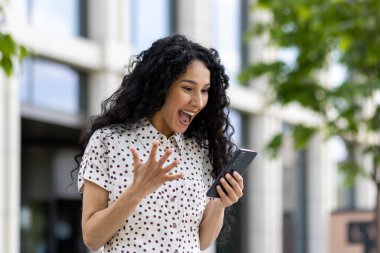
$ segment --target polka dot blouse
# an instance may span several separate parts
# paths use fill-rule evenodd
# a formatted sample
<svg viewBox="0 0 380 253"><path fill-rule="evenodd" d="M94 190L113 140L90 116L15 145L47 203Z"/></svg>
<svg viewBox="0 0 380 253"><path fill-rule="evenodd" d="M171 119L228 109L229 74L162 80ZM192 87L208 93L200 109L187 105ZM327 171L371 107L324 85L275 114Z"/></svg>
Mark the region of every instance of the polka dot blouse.
<svg viewBox="0 0 380 253"><path fill-rule="evenodd" d="M128 147L134 146L137 150L142 161L147 160L154 138L160 141L158 155L162 155L167 148L175 150L168 160L168 164L177 158L181 160L181 164L172 170L176 173L182 171L186 176L181 179L167 182L150 195L146 196L113 237L105 244L102 252L200 252L199 237L199 227L205 207L209 200L205 193L212 183L211 171L212 167L209 159L207 149L201 148L193 139L189 139L177 133L168 138L158 132L147 119L142 119L137 123L126 127L117 125L97 130L92 136L83 155L78 178L78 190L82 191L84 180L90 181L109 191L108 205L112 204L131 183L133 179L133 157Z"/></svg>

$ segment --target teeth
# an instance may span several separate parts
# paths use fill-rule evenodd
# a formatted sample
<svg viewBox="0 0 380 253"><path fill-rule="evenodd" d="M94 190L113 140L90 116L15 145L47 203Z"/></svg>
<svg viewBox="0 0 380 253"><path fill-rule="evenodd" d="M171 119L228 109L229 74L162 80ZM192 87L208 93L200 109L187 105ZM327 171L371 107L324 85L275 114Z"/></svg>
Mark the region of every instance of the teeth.
<svg viewBox="0 0 380 253"><path fill-rule="evenodd" d="M191 116L193 116L195 113L190 112L183 110L182 109L183 112Z"/></svg>

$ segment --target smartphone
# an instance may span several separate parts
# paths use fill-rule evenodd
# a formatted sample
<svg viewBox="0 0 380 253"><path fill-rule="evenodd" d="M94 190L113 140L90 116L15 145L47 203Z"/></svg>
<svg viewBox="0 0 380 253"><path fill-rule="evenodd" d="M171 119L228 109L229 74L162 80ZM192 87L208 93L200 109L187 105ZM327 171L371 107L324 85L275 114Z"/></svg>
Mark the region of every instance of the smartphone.
<svg viewBox="0 0 380 253"><path fill-rule="evenodd" d="M216 189L216 185L221 185L223 189L223 187L220 182L220 179L226 175L228 173L233 173L231 172L236 171L241 175L243 175L247 169L249 164L253 161L257 154L257 152L253 150L239 148L233 155L223 170L215 180L206 194L209 197L220 198L220 197Z"/></svg>

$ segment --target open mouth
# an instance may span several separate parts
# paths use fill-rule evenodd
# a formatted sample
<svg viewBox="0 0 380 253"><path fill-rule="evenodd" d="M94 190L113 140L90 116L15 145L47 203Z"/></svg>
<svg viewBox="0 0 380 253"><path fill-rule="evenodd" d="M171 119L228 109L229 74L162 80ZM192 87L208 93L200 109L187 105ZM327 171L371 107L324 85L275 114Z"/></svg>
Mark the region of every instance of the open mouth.
<svg viewBox="0 0 380 253"><path fill-rule="evenodd" d="M195 113L184 110L180 110L179 113L179 118L182 124L187 125L189 125L192 119L195 114Z"/></svg>

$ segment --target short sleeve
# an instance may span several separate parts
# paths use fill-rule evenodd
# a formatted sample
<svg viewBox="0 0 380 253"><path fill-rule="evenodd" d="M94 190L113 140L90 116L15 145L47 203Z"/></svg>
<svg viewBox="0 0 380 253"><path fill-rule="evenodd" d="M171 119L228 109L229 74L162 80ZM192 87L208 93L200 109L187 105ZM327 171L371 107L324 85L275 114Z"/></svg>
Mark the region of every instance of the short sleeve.
<svg viewBox="0 0 380 253"><path fill-rule="evenodd" d="M111 191L112 184L111 184L108 165L107 147L106 136L102 130L98 130L93 133L90 139L83 155L79 170L78 179L78 191L83 193L83 189L84 181L86 180L90 181L109 191Z"/></svg>

